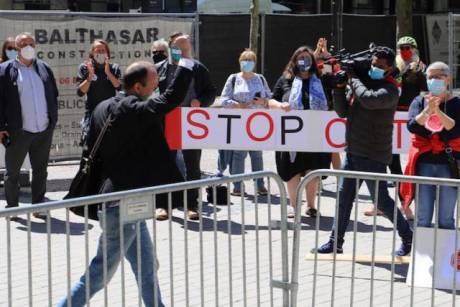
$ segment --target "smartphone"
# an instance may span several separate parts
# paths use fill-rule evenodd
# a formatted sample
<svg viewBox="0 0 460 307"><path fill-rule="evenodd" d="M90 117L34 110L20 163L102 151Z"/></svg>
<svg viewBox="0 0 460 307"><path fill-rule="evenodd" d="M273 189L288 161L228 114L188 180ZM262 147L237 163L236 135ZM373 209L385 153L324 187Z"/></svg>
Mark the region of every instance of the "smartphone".
<svg viewBox="0 0 460 307"><path fill-rule="evenodd" d="M256 98L261 98L261 92L256 92L254 96L254 100Z"/></svg>

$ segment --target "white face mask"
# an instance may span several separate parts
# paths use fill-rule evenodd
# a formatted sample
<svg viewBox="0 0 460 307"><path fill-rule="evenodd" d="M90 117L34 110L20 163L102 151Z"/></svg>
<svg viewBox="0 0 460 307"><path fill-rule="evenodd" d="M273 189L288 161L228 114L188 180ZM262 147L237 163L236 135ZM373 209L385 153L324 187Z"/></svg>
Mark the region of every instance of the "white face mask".
<svg viewBox="0 0 460 307"><path fill-rule="evenodd" d="M101 65L104 64L107 58L107 55L104 53L100 54L102 53L98 53L94 55L94 59L96 62L97 63Z"/></svg>
<svg viewBox="0 0 460 307"><path fill-rule="evenodd" d="M35 49L31 46L28 45L28 46L21 48L21 55L24 59L28 60L32 60L35 59Z"/></svg>

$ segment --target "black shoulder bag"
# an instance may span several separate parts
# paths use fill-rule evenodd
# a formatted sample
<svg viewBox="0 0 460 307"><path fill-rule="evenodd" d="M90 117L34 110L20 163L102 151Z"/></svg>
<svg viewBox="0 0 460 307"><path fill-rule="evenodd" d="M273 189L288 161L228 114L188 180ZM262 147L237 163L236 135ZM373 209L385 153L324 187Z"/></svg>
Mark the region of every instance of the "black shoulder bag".
<svg viewBox="0 0 460 307"><path fill-rule="evenodd" d="M88 156L88 151L84 151L80 162L80 166L78 171L70 186L68 194L63 199L68 199L94 195L98 193L103 179L99 161L95 158L103 138L108 128L112 122L112 118L110 114L99 134L95 143ZM94 220L99 220L98 215L99 203L88 205L88 218ZM76 215L84 217L85 213L84 206L76 206L69 209Z"/></svg>
<svg viewBox="0 0 460 307"><path fill-rule="evenodd" d="M460 179L460 160L455 159L452 148L451 147L448 143L449 142L444 141L444 149L447 156L451 178L456 179Z"/></svg>

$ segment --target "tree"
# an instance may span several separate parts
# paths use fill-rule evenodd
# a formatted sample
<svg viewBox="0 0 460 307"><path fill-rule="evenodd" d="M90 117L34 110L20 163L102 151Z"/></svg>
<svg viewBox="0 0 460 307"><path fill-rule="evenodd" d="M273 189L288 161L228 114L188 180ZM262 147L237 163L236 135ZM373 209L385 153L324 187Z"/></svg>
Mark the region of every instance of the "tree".
<svg viewBox="0 0 460 307"><path fill-rule="evenodd" d="M412 36L413 29L412 26L412 0L397 0L396 3L397 28L397 38L404 36Z"/></svg>
<svg viewBox="0 0 460 307"><path fill-rule="evenodd" d="M258 54L258 44L259 22L259 0L251 0L251 5L250 10L251 14L250 33L250 43L249 48L256 54Z"/></svg>

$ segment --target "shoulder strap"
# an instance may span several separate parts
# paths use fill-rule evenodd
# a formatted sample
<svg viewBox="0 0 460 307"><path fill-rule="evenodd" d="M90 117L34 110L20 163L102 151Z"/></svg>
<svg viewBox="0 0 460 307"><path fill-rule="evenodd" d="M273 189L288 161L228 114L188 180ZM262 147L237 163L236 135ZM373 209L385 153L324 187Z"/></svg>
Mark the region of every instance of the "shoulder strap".
<svg viewBox="0 0 460 307"><path fill-rule="evenodd" d="M232 89L234 92L234 89L236 81L237 74L233 74L231 82L232 84Z"/></svg>
<svg viewBox="0 0 460 307"><path fill-rule="evenodd" d="M112 115L111 113L108 118L106 120L103 127L100 132L94 144L89 156L89 160L92 160L95 156L98 150L104 136L108 128L111 124L113 122Z"/></svg>
<svg viewBox="0 0 460 307"><path fill-rule="evenodd" d="M268 85L267 84L266 80L262 74L257 74L261 80L264 87Z"/></svg>

